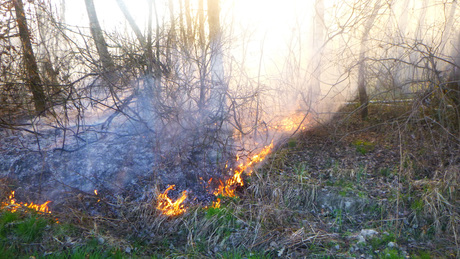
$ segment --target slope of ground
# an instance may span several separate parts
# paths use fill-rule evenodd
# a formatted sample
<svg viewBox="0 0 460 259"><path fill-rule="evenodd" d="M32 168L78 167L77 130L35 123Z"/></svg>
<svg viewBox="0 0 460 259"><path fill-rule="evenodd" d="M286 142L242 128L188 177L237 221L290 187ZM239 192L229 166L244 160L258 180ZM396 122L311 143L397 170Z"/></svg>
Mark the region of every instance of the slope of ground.
<svg viewBox="0 0 460 259"><path fill-rule="evenodd" d="M96 195L77 195L67 200L58 213L42 215L22 209L13 213L3 209L0 213L0 258L21 257L124 258L150 257L157 258L328 258L459 258L459 226L460 212L458 188L460 161L458 137L446 133L444 128L412 119L409 107L371 106L371 117L363 122L355 117L350 106L329 123L301 133L279 145L266 161L249 176L245 177L245 186L240 189L236 198L222 198L222 206L218 208L197 206L190 207L185 214L171 218L162 215L156 209L156 192L148 192L143 199L126 196L114 196L109 193ZM10 183L2 181L2 201L7 198Z"/></svg>

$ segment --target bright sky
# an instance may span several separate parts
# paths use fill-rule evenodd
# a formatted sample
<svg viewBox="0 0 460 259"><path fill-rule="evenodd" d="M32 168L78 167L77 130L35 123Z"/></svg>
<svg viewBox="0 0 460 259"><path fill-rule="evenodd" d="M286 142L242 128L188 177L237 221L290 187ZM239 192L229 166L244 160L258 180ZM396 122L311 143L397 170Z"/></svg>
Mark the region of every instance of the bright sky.
<svg viewBox="0 0 460 259"><path fill-rule="evenodd" d="M284 63L290 54L290 61L299 62L302 71L312 70L312 55L315 51L313 42L319 42L313 35L312 30L315 12L315 0L221 0L221 25L228 31L232 32L232 57L239 62L244 60L247 71L251 76L258 75L260 61L262 70L260 74L270 76L288 70L290 64ZM388 20L388 13L380 19L381 24L377 25L382 30L393 24L402 23L399 28L409 38L413 37L415 28L418 22L417 18L423 8L418 0L410 0L406 1L395 1L392 7L392 18ZM131 31L115 0L94 0L98 16L104 30L109 32L116 30L122 33L127 27L127 31ZM324 0L325 18L328 22L329 30L324 32L324 38L327 34L339 29L336 22L340 20L344 22L349 16L344 11L354 7L360 1ZM84 0L66 0L66 23L87 28L88 22ZM130 11L142 31L146 29L148 10L147 0L124 0ZM354 31L349 34L345 33L330 42L328 46L337 46L345 41L356 52L361 31L359 26L350 25ZM439 24L444 24L446 15L438 15L445 5L430 5L424 21L427 25L432 24L434 19L440 19ZM160 22L169 21L168 0L155 0L160 18ZM190 0L192 13L196 14L199 0ZM174 0L175 13L179 13L179 0ZM448 0L427 0L427 3L437 3ZM335 73L341 73L335 66L329 69ZM350 52L347 57L353 58L356 53ZM354 37L354 42L348 41L348 37ZM340 57L344 55L343 53L335 53ZM321 80L325 80L325 70ZM64 0L51 0L59 3ZM298 84L303 84L302 77ZM430 30L422 30L428 34ZM354 14L359 16L359 10ZM437 16L432 15L436 10ZM386 4L383 9L388 8ZM303 75L298 75L300 79ZM206 0L204 4L206 9Z"/></svg>
<svg viewBox="0 0 460 259"><path fill-rule="evenodd" d="M222 17L225 19L233 16L236 21L247 22L275 30L285 27L285 23L293 20L294 17L311 12L313 1L289 0L280 1L278 0L221 0ZM101 23L103 23L106 29L111 29L125 22L124 18L115 0L94 0L97 13ZM66 19L69 24L83 26L87 25L86 8L83 0L66 0ZM125 0L125 3L140 27L144 27L147 21L148 7L146 0ZM156 0L159 15L167 18L169 15L168 0ZM191 0L192 10L196 12L197 0ZM174 8L177 13L179 10L179 4L176 0ZM53 0L59 2L63 0Z"/></svg>
<svg viewBox="0 0 460 259"><path fill-rule="evenodd" d="M303 32L297 31L297 33L307 35L313 21L314 1L296 0L221 0L221 26L228 26L232 23L232 34L237 37L244 37L244 43L235 43L235 48L242 47L238 44L246 44L245 48L248 50L246 60L250 62L259 62L261 49L264 49L264 64L273 63L286 54L278 50L286 48L291 38L291 33L300 28ZM98 17L104 30L111 31L123 31L126 25L126 21L115 0L94 0ZM66 0L66 22L71 25L83 27L88 27L88 20L84 0ZM125 0L125 3L141 30L145 30L147 25L148 7L146 0ZM168 0L156 0L160 20L169 21L169 13ZM192 13L197 13L198 0L190 0ZM175 12L179 13L179 2L175 0ZM63 0L52 0L58 2ZM205 0L203 5L207 5ZM155 22L155 16L152 21Z"/></svg>

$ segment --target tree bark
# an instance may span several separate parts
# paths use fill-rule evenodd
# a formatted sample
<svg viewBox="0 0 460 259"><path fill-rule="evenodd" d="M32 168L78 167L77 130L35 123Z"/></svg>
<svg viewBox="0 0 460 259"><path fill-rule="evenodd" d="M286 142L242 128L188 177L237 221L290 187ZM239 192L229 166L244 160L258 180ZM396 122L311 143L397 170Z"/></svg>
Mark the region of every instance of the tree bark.
<svg viewBox="0 0 460 259"><path fill-rule="evenodd" d="M46 109L46 98L41 78L40 79L37 63L35 57L30 39L30 34L28 29L27 22L24 11L22 0L13 0L14 5L16 14L16 19L18 26L20 39L22 44L24 60L27 76L27 83L29 86L32 93L36 113L43 113Z"/></svg>
<svg viewBox="0 0 460 259"><path fill-rule="evenodd" d="M86 7L88 16L90 23L90 30L98 52L104 72L112 73L115 69L115 65L109 52L107 46L101 27L99 23L94 4L93 0L85 0Z"/></svg>

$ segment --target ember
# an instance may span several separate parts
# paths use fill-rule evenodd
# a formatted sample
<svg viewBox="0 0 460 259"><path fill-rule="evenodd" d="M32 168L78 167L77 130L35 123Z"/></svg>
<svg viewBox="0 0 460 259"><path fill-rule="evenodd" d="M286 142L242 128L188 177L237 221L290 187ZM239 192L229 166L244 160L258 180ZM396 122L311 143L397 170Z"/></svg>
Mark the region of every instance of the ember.
<svg viewBox="0 0 460 259"><path fill-rule="evenodd" d="M23 207L32 209L38 212L45 213L51 213L51 211L49 211L48 204L52 201L47 201L41 205L32 203L28 204L29 203L16 203L16 201L14 197L14 191L12 191L8 198L8 201L1 204L1 209L6 209L12 212L14 212Z"/></svg>
<svg viewBox="0 0 460 259"><path fill-rule="evenodd" d="M174 202L168 197L168 192L172 189L174 189L175 185L171 185L162 193L158 196L158 202L157 209L159 209L164 215L171 216L176 216L186 212L186 209L183 203L184 201L187 197L187 191L183 191L181 197Z"/></svg>
<svg viewBox="0 0 460 259"><path fill-rule="evenodd" d="M94 190L94 193L97 197L98 195L98 194L97 190ZM97 202L100 202L100 199L98 199Z"/></svg>

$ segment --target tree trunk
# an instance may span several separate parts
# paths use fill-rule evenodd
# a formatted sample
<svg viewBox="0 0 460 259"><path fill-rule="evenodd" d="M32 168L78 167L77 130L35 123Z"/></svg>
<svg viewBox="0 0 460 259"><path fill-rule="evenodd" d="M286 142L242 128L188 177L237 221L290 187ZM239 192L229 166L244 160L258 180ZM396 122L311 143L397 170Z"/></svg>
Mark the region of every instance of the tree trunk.
<svg viewBox="0 0 460 259"><path fill-rule="evenodd" d="M172 67L172 62L171 51L174 47L176 40L176 30L174 6L173 0L169 0L169 9L170 13L171 25L170 32L168 36L168 40L166 48L166 63L168 67Z"/></svg>
<svg viewBox="0 0 460 259"><path fill-rule="evenodd" d="M133 18L131 14L127 8L123 0L116 0L117 3L119 7L129 24L131 28L134 32L138 40L142 47L143 48L145 48L146 44L146 42L145 38L141 32L140 28L138 27Z"/></svg>
<svg viewBox="0 0 460 259"><path fill-rule="evenodd" d="M367 43L370 31L373 25L379 10L381 6L380 4L381 0L377 0L371 13L366 22L361 40L359 59L358 84L358 92L359 100L361 107L361 117L363 120L367 118L368 114L368 109L369 99L367 94L365 78L366 74L366 63L365 61L367 53Z"/></svg>
<svg viewBox="0 0 460 259"><path fill-rule="evenodd" d="M187 42L192 43L193 43L192 39L192 22L190 6L190 0L186 0L184 1L185 7L185 13L187 29Z"/></svg>
<svg viewBox="0 0 460 259"><path fill-rule="evenodd" d="M212 86L210 100L210 109L220 120L225 115L226 95L227 89L224 78L223 54L222 51L222 33L220 23L220 11L219 0L208 0L208 13L209 35L209 39L211 51L210 64L211 78Z"/></svg>
<svg viewBox="0 0 460 259"><path fill-rule="evenodd" d="M147 47L146 51L147 59L147 74L151 75L153 71L153 62L154 64L153 49L152 44L153 44L152 40L153 34L152 24L153 20L153 1L151 0L147 0L148 6L148 15L147 36Z"/></svg>
<svg viewBox="0 0 460 259"><path fill-rule="evenodd" d="M22 44L23 50L24 62L26 70L27 76L27 83L29 86L32 93L36 113L43 113L46 109L46 99L42 82L40 77L38 68L37 64L30 39L30 34L28 29L27 22L24 11L22 0L13 0L14 5L16 14L16 19L18 26L20 39Z"/></svg>
<svg viewBox="0 0 460 259"><path fill-rule="evenodd" d="M99 23L94 4L93 0L85 0L86 7L88 16L90 23L90 30L98 52L101 61L102 67L104 72L111 74L115 70L115 66L111 56L108 50L106 41L105 41L101 27ZM109 78L110 81L114 78Z"/></svg>
<svg viewBox="0 0 460 259"><path fill-rule="evenodd" d="M446 54L444 52L447 44L451 35L452 31L454 27L455 16L457 5L457 1L455 0L451 3L450 13L449 11L449 16L444 19L446 19L445 26L442 36L441 41L441 45L439 49L440 54L442 55Z"/></svg>
<svg viewBox="0 0 460 259"><path fill-rule="evenodd" d="M184 16L185 14L182 0L179 0L179 25L180 35L182 38L183 39L179 40L183 42L183 45L188 46L187 32L186 29L184 21Z"/></svg>
<svg viewBox="0 0 460 259"><path fill-rule="evenodd" d="M417 24L415 36L415 40L417 41L421 41L423 38L425 32L426 34L425 24L428 2L427 0L422 0L422 6L420 9L420 15L418 19ZM416 0L414 1L418 1L420 0Z"/></svg>
<svg viewBox="0 0 460 259"><path fill-rule="evenodd" d="M199 45L201 48L201 57L198 63L200 74L200 90L199 109L203 112L206 105L206 97L207 87L205 81L206 81L207 69L206 54L205 33L204 26L205 28L204 19L204 5L203 0L199 0L198 5L198 35Z"/></svg>
<svg viewBox="0 0 460 259"><path fill-rule="evenodd" d="M58 77L59 73L54 68L52 60L52 54L57 55L59 41L57 43L57 39L53 39L53 37L58 38L54 35L52 35L53 31L52 27L49 22L46 18L45 6L39 4L36 5L37 19L38 30L41 42L39 45L38 51L36 55L41 62L42 76L42 80L47 86L47 96L52 98L60 91ZM48 101L52 102L51 98Z"/></svg>
<svg viewBox="0 0 460 259"><path fill-rule="evenodd" d="M161 54L160 47L160 30L161 30L159 18L157 4L156 6L156 1L150 0L153 1L153 5L155 13L156 25L156 60L155 79L158 87L162 86L161 85L162 70L160 52Z"/></svg>

